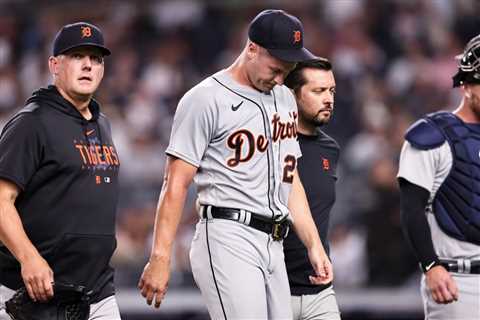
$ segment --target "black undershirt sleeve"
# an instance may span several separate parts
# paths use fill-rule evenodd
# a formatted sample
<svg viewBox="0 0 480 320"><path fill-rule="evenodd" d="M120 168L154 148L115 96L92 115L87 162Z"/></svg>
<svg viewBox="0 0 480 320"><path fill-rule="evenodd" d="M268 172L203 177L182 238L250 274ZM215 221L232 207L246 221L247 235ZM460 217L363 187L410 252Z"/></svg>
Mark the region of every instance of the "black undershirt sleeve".
<svg viewBox="0 0 480 320"><path fill-rule="evenodd" d="M438 264L438 257L435 252L425 211L428 201L429 195L429 191L402 178L398 178L401 195L401 214L403 231L419 262L423 271L426 272L433 266Z"/></svg>

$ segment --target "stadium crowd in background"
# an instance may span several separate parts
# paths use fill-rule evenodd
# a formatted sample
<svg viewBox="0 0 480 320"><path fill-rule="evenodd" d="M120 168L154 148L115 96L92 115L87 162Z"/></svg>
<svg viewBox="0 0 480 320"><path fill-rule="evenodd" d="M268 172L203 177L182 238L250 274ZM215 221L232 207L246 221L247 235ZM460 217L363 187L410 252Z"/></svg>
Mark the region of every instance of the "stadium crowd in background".
<svg viewBox="0 0 480 320"><path fill-rule="evenodd" d="M6 121L35 89L52 82L45 62L51 50L49 41L60 26L71 21L88 21L99 25L108 36L107 43L114 53L107 62L109 71L105 76L97 95L112 123L114 139L122 161L120 205L118 219L118 247L114 260L117 270L117 286L135 286L148 255L156 202L162 182L166 149L175 108L180 97L205 76L232 62L235 54L243 46L248 23L256 13L267 7L283 8L301 18L307 35L305 45L315 54L329 58L335 67L337 88L335 116L325 130L336 138L343 150L339 170L338 197L332 213L331 248L336 287L371 286L397 286L417 282L409 280L420 273L402 236L396 178L398 158L405 130L416 118L446 105L455 107L460 99L458 91L450 90L457 63L452 58L473 35L477 34L479 2L472 0L417 0L295 1L294 6L288 1L275 1L262 4L256 1L219 1L209 4L193 0L173 1L62 1L36 2L24 0L10 1L0 1L0 126ZM191 190L176 241L171 285L193 285L188 262L188 250L197 217L194 208L195 191Z"/></svg>

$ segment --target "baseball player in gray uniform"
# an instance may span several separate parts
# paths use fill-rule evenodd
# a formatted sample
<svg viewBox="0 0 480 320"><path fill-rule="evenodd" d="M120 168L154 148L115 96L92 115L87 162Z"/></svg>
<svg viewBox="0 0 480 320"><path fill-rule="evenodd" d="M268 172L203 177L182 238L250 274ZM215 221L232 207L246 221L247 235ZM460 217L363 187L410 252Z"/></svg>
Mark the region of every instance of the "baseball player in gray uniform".
<svg viewBox="0 0 480 320"><path fill-rule="evenodd" d="M412 246L422 269L421 291L424 304L425 320L480 320L480 211L478 203L480 180L479 152L480 148L480 35L469 41L463 54L459 56L459 69L453 80L454 87L460 87L464 96L457 109L452 112L437 112L426 116L413 124L407 132L400 158L399 179L402 198L402 219L405 233Z"/></svg>
<svg viewBox="0 0 480 320"><path fill-rule="evenodd" d="M197 225L191 248L190 257L194 278L201 291L212 319L291 319L290 295L282 245L291 221L295 231L308 249L309 257L315 272L309 279L316 284L329 283L332 278L332 268L320 240L307 203L305 194L296 170L297 158L301 155L297 139L297 111L295 99L283 81L296 62L314 58L303 46L303 26L297 18L279 10L267 10L260 13L250 24L247 44L237 60L229 67L209 77L186 93L179 103L174 120L169 146L166 151L168 159L164 183L158 205L151 256L139 282L139 287L148 304L155 302L155 307L159 307L167 289L172 244L183 208L188 187L193 179L197 186L201 218Z"/></svg>

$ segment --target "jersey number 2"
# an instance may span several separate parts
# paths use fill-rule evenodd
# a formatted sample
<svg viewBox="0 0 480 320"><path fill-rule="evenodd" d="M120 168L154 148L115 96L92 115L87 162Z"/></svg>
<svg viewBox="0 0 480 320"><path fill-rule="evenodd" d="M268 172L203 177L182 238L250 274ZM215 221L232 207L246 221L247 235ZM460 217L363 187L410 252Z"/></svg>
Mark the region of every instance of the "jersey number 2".
<svg viewBox="0 0 480 320"><path fill-rule="evenodd" d="M284 160L285 164L284 170L283 173L283 182L292 184L293 180L293 174L296 167L296 160L295 156L291 155L287 155Z"/></svg>

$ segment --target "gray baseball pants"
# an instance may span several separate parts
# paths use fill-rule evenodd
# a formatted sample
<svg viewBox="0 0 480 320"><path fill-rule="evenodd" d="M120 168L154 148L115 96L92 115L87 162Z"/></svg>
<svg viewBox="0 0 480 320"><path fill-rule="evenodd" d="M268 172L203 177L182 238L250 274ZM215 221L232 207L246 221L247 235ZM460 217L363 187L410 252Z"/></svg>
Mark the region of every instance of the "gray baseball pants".
<svg viewBox="0 0 480 320"><path fill-rule="evenodd" d="M339 310L334 291L332 285L317 294L293 296L291 298L293 317L294 320L339 320L341 319Z"/></svg>
<svg viewBox="0 0 480 320"><path fill-rule="evenodd" d="M190 252L190 258L194 278L201 291L211 318L215 320L222 319L291 319L290 293L284 258L282 241L273 241L270 235L235 221L220 219L201 219L197 225Z"/></svg>
<svg viewBox="0 0 480 320"><path fill-rule="evenodd" d="M110 296L90 306L90 313L89 320L121 320L119 309L116 300L115 296ZM0 320L11 320L10 316L6 313L5 308L5 301L9 299L14 293L14 291L10 289L0 285Z"/></svg>
<svg viewBox="0 0 480 320"><path fill-rule="evenodd" d="M425 320L476 320L480 319L480 275L455 273L450 273L456 282L459 292L458 301L447 304L437 304L433 299L427 288L424 275L422 275L421 286L421 292L424 306Z"/></svg>

